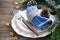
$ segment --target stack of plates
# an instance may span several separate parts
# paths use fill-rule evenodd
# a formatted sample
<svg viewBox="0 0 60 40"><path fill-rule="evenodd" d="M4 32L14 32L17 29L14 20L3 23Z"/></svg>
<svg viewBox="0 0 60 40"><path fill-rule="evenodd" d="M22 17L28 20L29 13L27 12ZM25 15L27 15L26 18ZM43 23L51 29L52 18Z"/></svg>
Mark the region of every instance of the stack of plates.
<svg viewBox="0 0 60 40"><path fill-rule="evenodd" d="M25 18L25 20L29 20L28 19L26 15L26 10L22 11L19 10L18 13L15 14L11 21L11 24L13 29L17 34L25 37L34 38L44 37L50 34L52 32L47 30L49 29L47 29L43 31L39 31L40 35L38 36L37 36L31 31L30 31L22 21L22 20L21 16ZM50 14L50 18L53 22L54 24L55 18L54 16ZM37 10L39 11L39 13L43 10L41 9Z"/></svg>

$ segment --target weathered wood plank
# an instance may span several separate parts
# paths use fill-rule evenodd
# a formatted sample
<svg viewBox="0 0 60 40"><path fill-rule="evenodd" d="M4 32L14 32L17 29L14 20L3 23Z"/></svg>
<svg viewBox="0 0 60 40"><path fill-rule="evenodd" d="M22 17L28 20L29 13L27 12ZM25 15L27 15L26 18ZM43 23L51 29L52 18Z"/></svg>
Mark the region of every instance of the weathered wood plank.
<svg viewBox="0 0 60 40"><path fill-rule="evenodd" d="M12 19L13 15L0 15L0 22L9 21Z"/></svg>
<svg viewBox="0 0 60 40"><path fill-rule="evenodd" d="M7 15L13 15L13 8L0 8L0 15L4 15L2 14Z"/></svg>
<svg viewBox="0 0 60 40"><path fill-rule="evenodd" d="M9 22L10 23L13 16L14 15L0 15L0 30L11 30L11 28L10 27L6 27L6 22Z"/></svg>
<svg viewBox="0 0 60 40"><path fill-rule="evenodd" d="M13 7L13 2L1 1L0 2L0 8L8 8L11 7L9 8Z"/></svg>
<svg viewBox="0 0 60 40"><path fill-rule="evenodd" d="M10 22L13 16L13 15L10 14L14 14L12 12L14 4L12 4L16 1L12 0L0 0L0 40L13 40L13 36L12 38L9 33L10 33L10 31L14 30L10 27L6 27L5 25L5 22ZM23 39L21 40L26 40L26 38L22 37L18 39L20 40Z"/></svg>
<svg viewBox="0 0 60 40"><path fill-rule="evenodd" d="M10 2L15 0L0 0L1 1L9 1Z"/></svg>

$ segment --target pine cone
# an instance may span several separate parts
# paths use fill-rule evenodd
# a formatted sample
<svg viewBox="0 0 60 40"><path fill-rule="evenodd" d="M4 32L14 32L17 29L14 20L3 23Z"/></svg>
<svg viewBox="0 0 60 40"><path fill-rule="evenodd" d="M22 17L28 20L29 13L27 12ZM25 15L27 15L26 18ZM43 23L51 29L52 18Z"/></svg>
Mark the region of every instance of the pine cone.
<svg viewBox="0 0 60 40"><path fill-rule="evenodd" d="M43 9L41 13L41 16L48 18L49 18L49 14L47 9Z"/></svg>
<svg viewBox="0 0 60 40"><path fill-rule="evenodd" d="M34 0L32 0L28 2L27 5L28 6L32 6L37 5L37 2Z"/></svg>

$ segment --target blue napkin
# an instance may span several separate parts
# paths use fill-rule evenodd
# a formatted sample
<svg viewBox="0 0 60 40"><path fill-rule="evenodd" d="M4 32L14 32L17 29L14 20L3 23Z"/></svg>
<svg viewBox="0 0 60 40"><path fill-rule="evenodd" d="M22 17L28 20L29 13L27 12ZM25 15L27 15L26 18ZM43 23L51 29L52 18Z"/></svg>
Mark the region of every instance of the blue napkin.
<svg viewBox="0 0 60 40"><path fill-rule="evenodd" d="M52 23L52 20L49 19L44 17L39 16L35 16L32 20L33 24L35 25L36 29L41 30L47 29Z"/></svg>
<svg viewBox="0 0 60 40"><path fill-rule="evenodd" d="M26 12L27 12L27 16L28 16L33 12L38 12L38 10L37 6L29 6L31 7L27 7Z"/></svg>
<svg viewBox="0 0 60 40"><path fill-rule="evenodd" d="M52 23L52 22L53 21L48 18L40 16L36 15L38 16L35 16L32 20L33 25L34 24L36 29L41 30L47 29ZM37 12L38 14L38 10L37 6L29 6L31 7L27 7L26 12L27 12L27 16L28 16L33 12Z"/></svg>

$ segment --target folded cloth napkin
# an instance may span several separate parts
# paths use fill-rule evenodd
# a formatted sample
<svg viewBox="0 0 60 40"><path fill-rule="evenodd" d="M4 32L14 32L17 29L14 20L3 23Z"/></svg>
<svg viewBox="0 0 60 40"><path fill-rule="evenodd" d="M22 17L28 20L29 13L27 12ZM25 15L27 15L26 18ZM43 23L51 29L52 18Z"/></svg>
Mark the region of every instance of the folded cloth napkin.
<svg viewBox="0 0 60 40"><path fill-rule="evenodd" d="M37 15L34 16L34 14L38 14L38 10L37 6L30 6L29 8L28 6L26 10L28 19L30 20L31 19L31 23L32 22L36 29L41 30L47 29L52 23L52 22L53 21L48 18ZM32 19L29 17L31 17L31 14L33 18Z"/></svg>
<svg viewBox="0 0 60 40"><path fill-rule="evenodd" d="M27 13L28 18L31 13L32 15L32 12L38 12L38 10L37 6L30 6L29 8L28 6L26 10L28 11L26 11Z"/></svg>
<svg viewBox="0 0 60 40"><path fill-rule="evenodd" d="M52 24L52 20L49 19L44 17L39 16L35 16L32 20L32 22L38 30L42 30L46 29Z"/></svg>

